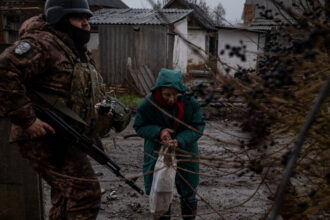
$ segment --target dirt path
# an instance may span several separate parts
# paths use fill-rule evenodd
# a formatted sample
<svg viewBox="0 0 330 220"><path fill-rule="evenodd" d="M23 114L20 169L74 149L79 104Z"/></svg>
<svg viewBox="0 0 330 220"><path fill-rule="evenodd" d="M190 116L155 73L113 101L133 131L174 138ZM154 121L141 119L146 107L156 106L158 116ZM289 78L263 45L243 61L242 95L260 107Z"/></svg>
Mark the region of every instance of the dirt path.
<svg viewBox="0 0 330 220"><path fill-rule="evenodd" d="M219 161L203 161L215 165L222 166L219 168L215 168L201 165L201 174L198 192L202 198L200 198L198 210L199 217L196 219L221 219L220 214L225 219L259 219L267 209L271 201L267 198L269 190L263 186L260 188L253 198L250 198L255 192L261 180L260 176L249 173L242 175L242 168L221 168L228 166L225 161ZM98 219L111 219L115 220L128 219L138 219L145 220L152 219L148 210L148 197L139 195L123 183L102 183L102 186L106 191L103 196L102 203L102 209ZM111 138L104 139L103 142L108 145L111 151L111 156L122 168L122 172L127 176L142 174L143 146L143 139L136 137L124 140L123 136L130 134L134 134L131 124L125 131L116 136L117 149L113 146L113 142ZM210 157L221 158L228 160L236 159L247 160L246 157L239 156L239 158L225 149L227 147L234 151L240 151L241 149L227 146L210 139L206 137L202 137L199 142L199 146L201 155ZM239 132L239 129L232 124L216 121L208 121L205 132L212 136L224 139L228 141L242 137L241 140L248 136ZM173 219L182 219L180 217L179 198L176 192L172 207ZM95 169L103 174L99 180L106 180L114 178L112 174L99 165L94 165ZM143 188L143 179L142 177L137 180L137 185ZM233 137L224 133L230 133L236 135ZM248 199L250 199L248 203L241 204ZM228 210L228 207L238 206L236 207ZM234 174L226 174L226 173L234 172ZM203 199L207 201L207 203L203 202Z"/></svg>
<svg viewBox="0 0 330 220"><path fill-rule="evenodd" d="M258 186L261 181L261 176L253 173L241 168L232 168L230 161L245 161L254 155L237 155L232 152L237 152L243 150L238 147L233 147L219 143L206 137L202 137L199 141L200 154L209 157L220 158L220 160L206 161L210 166L201 164L200 171L201 175L198 190L200 197L198 207L198 215L197 219L205 219L209 220L218 219L260 219L269 207L272 201L268 199L269 194L269 190L275 190L274 186L265 187L264 183L257 191ZM149 212L148 199L147 195L141 196L128 186L122 182L101 182L101 186L105 191L102 197L102 203L100 212L97 220L109 219L114 220L151 220L152 218ZM112 137L103 139L104 144L106 144L110 150L110 156L122 169L122 173L128 177L142 174L143 148L143 139L136 137L124 139L124 135L135 134L131 123L127 129L119 134L115 135L116 143L116 148L114 146ZM237 123L228 123L217 121L207 121L207 125L205 131L209 135L229 141L236 139L243 140L248 135L238 132ZM104 167L93 162L94 168L98 174L101 181L116 179L114 175ZM180 209L179 198L176 192L172 206L173 220L180 220ZM143 176L137 180L136 184L143 189ZM225 133L230 133L236 135L234 137Z"/></svg>

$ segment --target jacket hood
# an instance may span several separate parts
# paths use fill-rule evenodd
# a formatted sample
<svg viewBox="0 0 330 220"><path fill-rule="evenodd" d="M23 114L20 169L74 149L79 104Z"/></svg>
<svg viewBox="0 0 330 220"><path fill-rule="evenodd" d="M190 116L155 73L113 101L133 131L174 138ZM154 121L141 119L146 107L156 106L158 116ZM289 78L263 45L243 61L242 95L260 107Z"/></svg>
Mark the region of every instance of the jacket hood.
<svg viewBox="0 0 330 220"><path fill-rule="evenodd" d="M35 16L30 18L23 22L23 23L19 30L19 36L21 37L26 34L37 30L39 31L46 30L50 28L50 25L47 24L43 18L43 16L41 15L37 16Z"/></svg>
<svg viewBox="0 0 330 220"><path fill-rule="evenodd" d="M32 17L26 20L22 25L19 31L19 34L20 38L24 38L24 36L32 34L33 36L37 33L43 32L49 32L57 36L73 50L77 53L78 53L73 41L68 34L62 32L57 30L51 25L46 22L44 17L41 13L41 15Z"/></svg>
<svg viewBox="0 0 330 220"><path fill-rule="evenodd" d="M161 71L160 71L156 81L156 85L150 90L153 91L161 87L165 87L174 88L182 92L185 92L188 86L184 85L181 71L165 69L166 68L162 68Z"/></svg>

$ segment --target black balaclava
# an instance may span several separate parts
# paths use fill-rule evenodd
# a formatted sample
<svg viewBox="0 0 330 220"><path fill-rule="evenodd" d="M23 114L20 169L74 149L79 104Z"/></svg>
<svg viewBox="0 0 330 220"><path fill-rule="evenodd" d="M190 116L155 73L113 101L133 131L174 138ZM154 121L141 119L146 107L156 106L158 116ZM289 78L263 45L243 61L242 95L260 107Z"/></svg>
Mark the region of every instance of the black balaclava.
<svg viewBox="0 0 330 220"><path fill-rule="evenodd" d="M88 42L89 42L90 38L90 31L87 31L82 29L75 26L70 23L69 22L69 27L71 31L72 36L71 36L76 45L78 45L84 47L85 47Z"/></svg>
<svg viewBox="0 0 330 220"><path fill-rule="evenodd" d="M90 31L87 31L79 28L73 25L69 22L69 16L65 16L67 17L62 18L59 22L54 25L55 29L59 30L60 31L69 35L69 36L73 41L75 45L79 52L84 52L88 49L86 49L86 45L90 39Z"/></svg>

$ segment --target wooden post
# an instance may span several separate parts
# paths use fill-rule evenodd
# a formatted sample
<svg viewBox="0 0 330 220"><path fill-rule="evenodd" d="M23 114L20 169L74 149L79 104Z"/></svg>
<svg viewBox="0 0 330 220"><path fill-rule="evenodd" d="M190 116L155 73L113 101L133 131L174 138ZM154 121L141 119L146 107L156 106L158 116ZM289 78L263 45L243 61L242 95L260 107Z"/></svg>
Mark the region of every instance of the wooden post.
<svg viewBox="0 0 330 220"><path fill-rule="evenodd" d="M21 156L17 145L7 143L10 127L10 123L8 119L0 117L0 191L0 220L4 219L9 220L27 220L31 219L42 220L43 218L42 196L41 183L40 179Z"/></svg>

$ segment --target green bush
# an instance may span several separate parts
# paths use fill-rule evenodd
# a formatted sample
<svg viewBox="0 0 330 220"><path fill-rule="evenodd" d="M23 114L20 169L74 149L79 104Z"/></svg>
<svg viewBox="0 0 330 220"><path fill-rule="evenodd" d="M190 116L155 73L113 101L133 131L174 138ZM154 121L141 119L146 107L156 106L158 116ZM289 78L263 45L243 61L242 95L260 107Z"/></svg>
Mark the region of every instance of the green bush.
<svg viewBox="0 0 330 220"><path fill-rule="evenodd" d="M125 94L127 95L123 95L119 97L118 98L119 102L120 102L132 108L137 108L138 104L143 100L143 98L137 95L133 94Z"/></svg>

